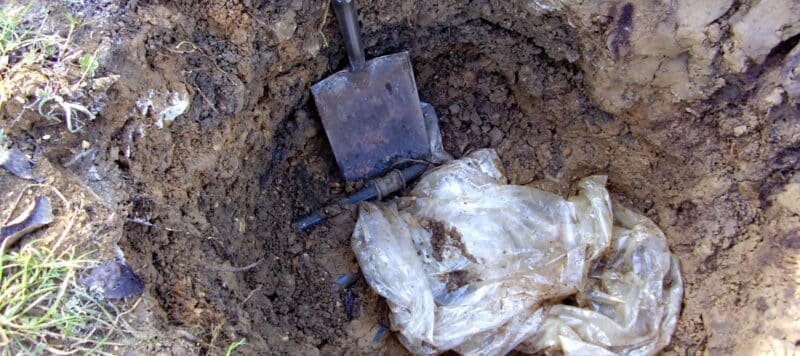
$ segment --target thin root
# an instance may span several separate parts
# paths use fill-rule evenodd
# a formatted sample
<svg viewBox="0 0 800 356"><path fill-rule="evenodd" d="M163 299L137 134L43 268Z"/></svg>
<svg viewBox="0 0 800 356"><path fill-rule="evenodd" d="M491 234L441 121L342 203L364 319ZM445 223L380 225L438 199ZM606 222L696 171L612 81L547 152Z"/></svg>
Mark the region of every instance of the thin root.
<svg viewBox="0 0 800 356"><path fill-rule="evenodd" d="M240 272L248 270L253 268L261 264L265 259L265 257L261 257L261 258L257 260L257 261L242 267L222 268L208 268L203 271L207 272Z"/></svg>
<svg viewBox="0 0 800 356"><path fill-rule="evenodd" d="M323 31L324 28L327 22L329 8L330 6L330 0L328 0L324 2L323 8L324 10L321 23L317 33L319 33L321 37L323 42L323 47L321 48L327 48L329 45L326 37Z"/></svg>
<svg viewBox="0 0 800 356"><path fill-rule="evenodd" d="M239 304L240 309L249 299L251 299L254 294L262 289L263 285L259 285L258 287L250 291L250 292L246 298L240 303Z"/></svg>

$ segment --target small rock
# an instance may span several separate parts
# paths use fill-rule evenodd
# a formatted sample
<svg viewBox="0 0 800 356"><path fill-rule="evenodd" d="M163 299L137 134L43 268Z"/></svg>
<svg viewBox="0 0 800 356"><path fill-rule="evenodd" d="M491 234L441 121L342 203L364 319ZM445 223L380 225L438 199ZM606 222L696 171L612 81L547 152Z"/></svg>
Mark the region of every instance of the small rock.
<svg viewBox="0 0 800 356"><path fill-rule="evenodd" d="M237 55L233 52L229 50L225 51L222 55L222 59L227 62L230 63L237 63L238 59Z"/></svg>
<svg viewBox="0 0 800 356"><path fill-rule="evenodd" d="M192 342L196 342L198 340L196 336L184 330L180 329L176 329L175 332L180 336L188 341Z"/></svg>
<svg viewBox="0 0 800 356"><path fill-rule="evenodd" d="M772 107L777 106L783 103L783 97L785 92L782 88L778 87L772 90L769 95L764 98L766 103L770 106Z"/></svg>
<svg viewBox="0 0 800 356"><path fill-rule="evenodd" d="M747 127L743 125L742 125L735 127L733 130L734 136L738 137L743 135L747 131Z"/></svg>
<svg viewBox="0 0 800 356"><path fill-rule="evenodd" d="M316 57L319 52L321 47L320 42L317 36L309 36L304 40L303 47L303 52L309 57Z"/></svg>
<svg viewBox="0 0 800 356"><path fill-rule="evenodd" d="M717 43L721 40L722 32L720 28L720 24L714 23L706 27L705 33L707 38L710 43Z"/></svg>
<svg viewBox="0 0 800 356"><path fill-rule="evenodd" d="M349 274L345 274L341 275L336 279L335 284L336 288L348 288L352 286L358 279L360 275L356 273L351 273Z"/></svg>
<svg viewBox="0 0 800 356"><path fill-rule="evenodd" d="M453 104L449 106L449 110L452 115L456 115L460 113L461 111L461 109L459 105L457 104Z"/></svg>
<svg viewBox="0 0 800 356"><path fill-rule="evenodd" d="M109 299L121 299L142 293L144 289L144 283L139 276L136 275L131 268L121 262L113 261L108 261L92 269L87 276L79 278L80 284L92 291L97 292Z"/></svg>
<svg viewBox="0 0 800 356"><path fill-rule="evenodd" d="M297 27L295 20L295 11L289 10L280 21L276 22L272 27L272 30L279 42L284 42L292 37Z"/></svg>
<svg viewBox="0 0 800 356"><path fill-rule="evenodd" d="M782 192L777 195L776 199L779 205L796 214L800 215L800 183L790 183L785 186Z"/></svg>
<svg viewBox="0 0 800 356"><path fill-rule="evenodd" d="M489 131L489 135L490 141L492 146L495 146L501 142L505 135L503 131L496 127L494 127Z"/></svg>
<svg viewBox="0 0 800 356"><path fill-rule="evenodd" d="M90 148L91 147L91 143L85 140L83 140L81 144L81 147L85 150Z"/></svg>
<svg viewBox="0 0 800 356"><path fill-rule="evenodd" d="M0 168L3 168L20 178L37 181L41 180L33 176L32 168L33 164L20 150L16 149L6 150L8 149L0 149Z"/></svg>
<svg viewBox="0 0 800 356"><path fill-rule="evenodd" d="M470 114L470 121L475 125L481 125L482 123L481 117L475 112L473 110Z"/></svg>
<svg viewBox="0 0 800 356"><path fill-rule="evenodd" d="M41 137L43 138L41 139L45 140L49 140L51 137L51 135L47 134Z"/></svg>
<svg viewBox="0 0 800 356"><path fill-rule="evenodd" d="M473 84L477 77L475 73L471 71L465 71L463 74L463 79L464 83L468 86L472 84Z"/></svg>
<svg viewBox="0 0 800 356"><path fill-rule="evenodd" d="M120 76L115 74L114 75L110 75L106 77L97 78L92 80L92 90L99 92L102 92L106 90L120 78Z"/></svg>
<svg viewBox="0 0 800 356"><path fill-rule="evenodd" d="M373 344L374 343L378 343L382 341L388 333L389 329L388 327L382 324L380 324L374 329L376 330L372 339Z"/></svg>
<svg viewBox="0 0 800 356"><path fill-rule="evenodd" d="M489 101L493 103L499 104L505 102L507 98L507 93L505 89L503 88L498 88L494 90L489 94Z"/></svg>
<svg viewBox="0 0 800 356"><path fill-rule="evenodd" d="M6 247L10 247L20 238L26 234L49 224L54 220L50 200L45 196L38 196L30 207L18 217L6 225L0 227L0 242L4 242Z"/></svg>
<svg viewBox="0 0 800 356"><path fill-rule="evenodd" d="M236 28L238 29L234 30L230 37L231 44L232 43L236 45L241 45L247 42L248 40L248 33L246 29L244 28Z"/></svg>
<svg viewBox="0 0 800 356"><path fill-rule="evenodd" d="M457 98L461 93L463 91L455 87L449 87L447 90L447 95L448 99L452 99Z"/></svg>
<svg viewBox="0 0 800 356"><path fill-rule="evenodd" d="M502 123L501 115L499 113L495 112L489 115L489 123L495 126L500 126Z"/></svg>
<svg viewBox="0 0 800 356"><path fill-rule="evenodd" d="M480 135L481 133L481 131L480 126L479 126L476 124L472 124L470 128L471 133L476 136Z"/></svg>

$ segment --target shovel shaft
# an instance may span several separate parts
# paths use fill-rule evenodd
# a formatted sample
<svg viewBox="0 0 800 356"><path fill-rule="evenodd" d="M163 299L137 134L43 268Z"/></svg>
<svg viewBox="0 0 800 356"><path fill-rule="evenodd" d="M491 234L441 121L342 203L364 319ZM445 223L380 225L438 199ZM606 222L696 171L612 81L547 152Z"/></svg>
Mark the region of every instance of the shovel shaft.
<svg viewBox="0 0 800 356"><path fill-rule="evenodd" d="M361 71L365 66L365 56L361 39L355 0L333 0L332 5L334 9L345 44L350 62L351 71Z"/></svg>

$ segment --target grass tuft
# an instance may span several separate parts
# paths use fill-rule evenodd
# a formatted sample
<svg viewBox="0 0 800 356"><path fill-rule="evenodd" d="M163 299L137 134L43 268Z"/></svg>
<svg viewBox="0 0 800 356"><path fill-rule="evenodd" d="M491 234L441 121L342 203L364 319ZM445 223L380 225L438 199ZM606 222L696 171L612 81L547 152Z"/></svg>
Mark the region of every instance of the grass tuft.
<svg viewBox="0 0 800 356"><path fill-rule="evenodd" d="M116 330L116 319L113 307L104 303L77 285L77 272L91 263L88 254L76 255L74 248L60 253L33 242L14 252L0 251L0 347L2 355L51 353L60 354L72 352L89 353L99 352Z"/></svg>
<svg viewBox="0 0 800 356"><path fill-rule="evenodd" d="M79 286L77 281L79 272L98 263L95 259L91 258L91 252L78 253L80 244L63 247L70 236L82 204L72 205L57 188L44 184L31 184L22 189L7 211L4 225L10 219L21 200L30 189L50 189L59 199L65 208L74 212L63 222L63 229L59 231L51 224L45 236L13 249L8 249L4 240L0 242L0 355L35 354L108 354L109 347L124 345L113 341L125 341L128 334L135 332L123 317L138 305L138 301L131 309L122 312L113 304Z"/></svg>

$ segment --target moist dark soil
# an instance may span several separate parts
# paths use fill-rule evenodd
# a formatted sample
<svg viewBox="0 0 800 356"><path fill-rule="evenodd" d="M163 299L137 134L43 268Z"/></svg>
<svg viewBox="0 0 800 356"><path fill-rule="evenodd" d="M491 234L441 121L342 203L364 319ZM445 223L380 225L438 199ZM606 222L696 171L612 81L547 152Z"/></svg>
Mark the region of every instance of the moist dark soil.
<svg viewBox="0 0 800 356"><path fill-rule="evenodd" d="M349 288L337 288L335 278L359 271L349 240L358 213L349 209L308 233L293 232L290 221L353 191L358 185L345 184L337 169L308 87L348 64L333 15L322 2L235 0L157 2L140 0L111 5L118 19L110 24L117 43L104 69L122 76L110 90L107 109L82 135L99 146L93 165L105 178L92 189L116 193L99 197L126 214L119 241L128 263L144 279L151 322L166 335L154 344L139 344L140 351L221 352L227 344L245 337L248 344L239 350L252 354L287 354L402 353L403 349L393 336L374 338L389 322L387 308L362 279ZM497 148L511 184L529 184L560 194L573 194L577 180L591 174L608 174L610 191L650 217L666 232L672 250L680 257L687 290L682 317L668 352L687 354L706 350L723 353L739 340L737 319L755 334L763 324L755 314L777 310L779 296L795 296L795 290L765 290L762 285L793 278L791 268L772 263L798 251L797 218L775 207L774 200L799 165L797 106L786 104L754 118L742 136L729 133L753 110L757 79L776 68L787 51L771 54L774 59L745 74L729 76L725 86L695 106L653 119L638 111L608 114L592 99L589 80L574 58L579 35L561 14L526 18L519 5L492 2L375 0L358 2L367 58L402 51L410 52L421 99L437 108L446 151L458 157L478 148ZM153 90L190 97L189 110L163 129L154 126L155 116L136 110L136 102ZM82 138L67 138L44 150L49 161L65 163ZM751 277L754 270L786 270L766 277ZM36 138L52 128L30 127ZM170 337L191 340L172 347Z"/></svg>

